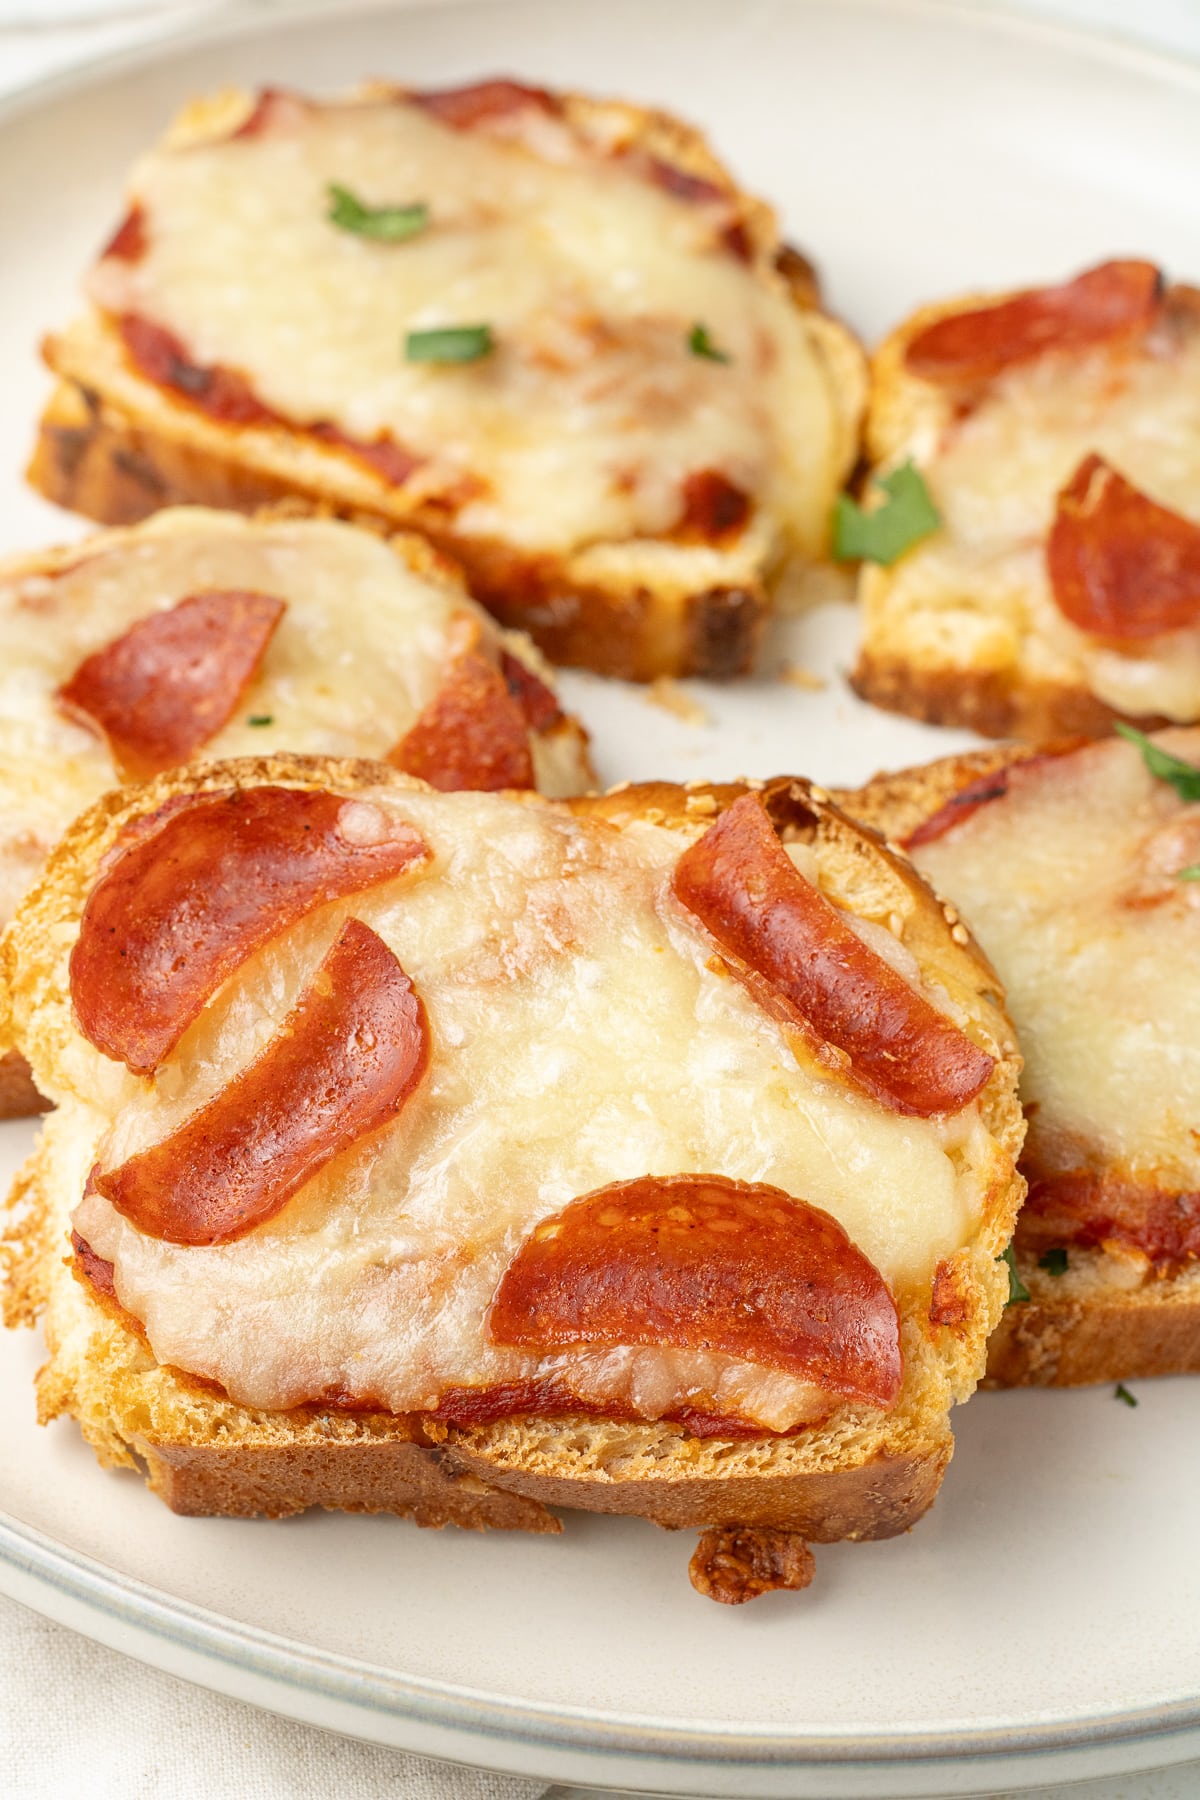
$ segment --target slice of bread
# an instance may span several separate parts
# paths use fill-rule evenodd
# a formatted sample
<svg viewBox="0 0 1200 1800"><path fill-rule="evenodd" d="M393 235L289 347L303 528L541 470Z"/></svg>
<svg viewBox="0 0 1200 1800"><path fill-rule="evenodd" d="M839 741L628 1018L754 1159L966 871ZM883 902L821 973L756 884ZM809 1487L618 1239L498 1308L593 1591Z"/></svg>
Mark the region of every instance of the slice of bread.
<svg viewBox="0 0 1200 1800"><path fill-rule="evenodd" d="M989 1348L988 1378L994 1385L1067 1385L1200 1370L1200 1172L1190 1060L1199 1032L1190 982L1179 977L1194 961L1200 929L1200 892L1178 872L1200 861L1200 809L1149 773L1136 746L1112 741L1047 751L1000 745L876 779L838 799L854 815L903 845L936 889L961 908L995 962L1026 1055L1021 1091L1031 1118L1022 1165L1031 1189L1015 1234L1016 1270L1030 1299L1009 1305ZM1191 763L1200 762L1200 729L1160 733L1152 742Z"/></svg>
<svg viewBox="0 0 1200 1800"><path fill-rule="evenodd" d="M910 866L803 781L683 789L662 783L564 803L511 795L439 794L372 763L276 758L209 766L107 797L72 827L2 942L10 1005L7 1029L59 1106L12 1197L10 1320L43 1318L51 1356L39 1380L41 1416L73 1415L106 1464L138 1461L177 1510L282 1513L315 1504L409 1511L420 1521L552 1528L546 1506L635 1514L668 1526L769 1528L818 1539L883 1537L908 1528L933 1500L952 1449L948 1411L973 1391L1008 1285L1002 1262L1022 1193L1014 1165L1022 1134L1015 1046L987 964ZM692 1182L703 1179L819 1219L885 1284L898 1358L887 1401L850 1398L813 1364L804 1379L721 1349L717 1312L683 1309L692 1337L567 1337L539 1351L488 1329L494 1292L580 1195ZM395 1126L346 1150L256 1229L222 1242L142 1231L103 1197L88 1173L167 1135L245 1078L347 913L399 958L429 1022L429 1068ZM433 856L412 872L310 912L243 957L147 1081L97 1049L79 1022L114 992L91 959L125 943L109 898L125 880L155 893L170 866L155 833L185 831L209 806L323 806L334 794L355 844L418 832ZM725 954L674 890L680 859L740 802L782 837L794 882L895 974L905 996L927 996L936 1033L974 1064L977 1096L931 1116L871 1097L858 1061L781 1022L768 988ZM599 1279L625 1304L637 1278L620 1232ZM697 1580L726 1597L747 1597L763 1580L731 1582L711 1544ZM770 1544L758 1560L798 1586L808 1564ZM143 944L150 926L135 907L129 926ZM834 1330L834 1361L852 1351Z"/></svg>
<svg viewBox="0 0 1200 1800"><path fill-rule="evenodd" d="M1200 719L1200 613L1164 613L1162 630L1139 615L1154 574L1117 545L1108 568L1093 554L1088 569L1092 607L1107 599L1109 616L1080 614L1047 560L1055 520L1078 505L1066 490L1096 456L1136 487L1143 545L1164 528L1173 539L1200 526L1200 295L1176 285L1147 300L1148 265L1110 263L1061 288L1024 295L974 295L921 308L886 338L874 357L866 447L872 476L912 462L923 477L943 524L890 567L864 563L860 577L862 639L853 684L864 699L928 721L1035 741L1066 735L1104 736L1119 717L1144 727ZM1123 286L1137 302L1105 339L1097 305ZM962 352L969 339L1006 365L933 364L928 349ZM1043 352L1021 355L1020 310L1042 305ZM1114 513L1104 530L1120 532ZM1116 629L1122 607L1130 622Z"/></svg>
<svg viewBox="0 0 1200 1800"><path fill-rule="evenodd" d="M177 508L134 528L97 533L81 544L20 557L0 567L0 920L4 925L69 821L128 773L123 749L97 721L105 716L95 656L121 640L125 658L105 671L115 731L130 733L130 709L159 732L152 753L161 767L190 756L225 756L282 748L316 754L400 757L418 720L425 720L418 768L432 779L488 785L507 776L485 758L468 767L463 741L467 721L461 707L436 738L429 729L466 648L484 687L467 695L486 729L491 703L518 754L507 770L557 796L579 792L593 784L585 731L557 706L547 665L523 634L501 633L468 595L458 572L416 535L370 533L337 521L291 516L286 509L251 519L199 508ZM247 680L223 695L225 716L209 713L213 693L188 690L199 723L191 738L179 736L189 658L218 686L226 658L240 656L238 609L246 600L284 607ZM204 634L145 642L147 624L166 626L195 606L198 595L225 605L228 624L217 654ZM39 1109L38 1097L16 1059L0 1067L0 1118ZM158 710L150 706L145 684L164 697ZM446 754L440 778L434 766L439 741Z"/></svg>
<svg viewBox="0 0 1200 1800"><path fill-rule="evenodd" d="M44 346L60 382L45 413L29 479L51 499L107 523L126 523L172 501L248 508L282 497L420 530L463 564L474 592L506 625L527 630L551 659L643 681L662 675L732 676L750 667L777 573L827 556L831 505L855 459L866 390L865 359L850 333L818 308L811 266L780 242L771 209L742 192L695 131L656 111L494 82L443 95L376 85L335 101L232 91L191 105L132 175L126 219L89 279L89 311ZM407 241L383 241L379 212L408 208Z"/></svg>

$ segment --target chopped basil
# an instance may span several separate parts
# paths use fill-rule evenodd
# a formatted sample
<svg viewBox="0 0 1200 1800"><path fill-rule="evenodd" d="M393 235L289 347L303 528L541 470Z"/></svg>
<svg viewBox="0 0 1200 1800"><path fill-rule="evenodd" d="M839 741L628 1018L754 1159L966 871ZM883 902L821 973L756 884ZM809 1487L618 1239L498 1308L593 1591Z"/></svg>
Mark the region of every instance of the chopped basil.
<svg viewBox="0 0 1200 1800"><path fill-rule="evenodd" d="M328 217L331 222L345 231L384 242L403 242L419 234L429 224L429 207L424 203L374 207L365 204L347 188L331 183L328 188L329 206Z"/></svg>
<svg viewBox="0 0 1200 1800"><path fill-rule="evenodd" d="M1136 1407L1139 1403L1136 1397L1121 1383L1118 1383L1114 1391L1114 1397L1130 1407Z"/></svg>
<svg viewBox="0 0 1200 1800"><path fill-rule="evenodd" d="M1039 1259L1038 1266L1047 1273L1056 1277L1063 1275L1068 1269L1068 1253L1066 1249L1061 1247L1055 1247L1047 1250Z"/></svg>
<svg viewBox="0 0 1200 1800"><path fill-rule="evenodd" d="M274 724L274 719L273 715L260 714L258 715L249 715L246 721L247 725L253 727L268 727Z"/></svg>
<svg viewBox="0 0 1200 1800"><path fill-rule="evenodd" d="M1146 735L1123 723L1116 723L1115 731L1140 750L1146 767L1153 776L1169 783L1180 798L1186 801L1200 801L1200 768L1171 754L1152 742ZM1198 875L1189 872L1186 879L1200 879Z"/></svg>
<svg viewBox="0 0 1200 1800"><path fill-rule="evenodd" d="M488 355L495 346L491 326L481 325L446 327L407 333L405 345L406 359L410 362L442 364L464 364L474 362Z"/></svg>
<svg viewBox="0 0 1200 1800"><path fill-rule="evenodd" d="M938 530L942 522L921 474L910 460L874 483L888 496L885 503L867 511L846 493L836 500L833 522L833 555L839 561L865 560L889 567L920 541Z"/></svg>
<svg viewBox="0 0 1200 1800"><path fill-rule="evenodd" d="M1184 881L1200 881L1200 864L1195 864L1177 871L1177 879Z"/></svg>
<svg viewBox="0 0 1200 1800"><path fill-rule="evenodd" d="M1031 1297L1017 1270L1014 1250L1011 1244L994 1260L1008 1264L1009 1290L1006 1306L1030 1301Z"/></svg>
<svg viewBox="0 0 1200 1800"><path fill-rule="evenodd" d="M688 343L692 355L722 364L728 364L732 360L729 354L718 347L712 339L706 326L701 322L697 322L693 327L689 336Z"/></svg>

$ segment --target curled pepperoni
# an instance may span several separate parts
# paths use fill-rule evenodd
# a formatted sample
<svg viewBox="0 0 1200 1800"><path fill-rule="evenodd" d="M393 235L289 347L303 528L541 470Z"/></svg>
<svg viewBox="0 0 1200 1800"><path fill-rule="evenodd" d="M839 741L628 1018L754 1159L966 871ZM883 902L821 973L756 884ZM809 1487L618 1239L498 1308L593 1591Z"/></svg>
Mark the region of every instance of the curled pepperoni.
<svg viewBox="0 0 1200 1800"><path fill-rule="evenodd" d="M453 129L464 130L531 108L547 113L556 113L560 110L558 101L550 92L506 78L495 78L452 89L416 91L406 95L406 99Z"/></svg>
<svg viewBox="0 0 1200 1800"><path fill-rule="evenodd" d="M62 709L101 730L123 774L133 777L148 776L187 761L227 723L240 702L285 611L285 601L249 590L219 590L187 597L173 607L138 621L125 633L86 659L56 694Z"/></svg>
<svg viewBox="0 0 1200 1800"><path fill-rule="evenodd" d="M674 534L680 541L725 544L742 532L750 513L750 497L718 471L707 469L690 474L683 483L682 494L683 512Z"/></svg>
<svg viewBox="0 0 1200 1800"><path fill-rule="evenodd" d="M145 213L140 203L134 203L101 253L102 258L110 258L130 263L137 263L143 257L148 246Z"/></svg>
<svg viewBox="0 0 1200 1800"><path fill-rule="evenodd" d="M1047 567L1055 602L1066 618L1085 632L1120 640L1139 640L1195 625L1200 619L1200 526L1147 498L1097 454L1086 456L1058 497L1056 515L1046 547Z"/></svg>
<svg viewBox="0 0 1200 1800"><path fill-rule="evenodd" d="M554 727L563 716L556 694L525 662L502 649L500 653L500 670L509 692L519 707L529 729L541 733Z"/></svg>
<svg viewBox="0 0 1200 1800"><path fill-rule="evenodd" d="M504 677L483 652L476 637L449 665L440 688L388 760L405 773L421 778L442 791L467 790L494 791L511 788L533 788L534 775L525 714Z"/></svg>
<svg viewBox="0 0 1200 1800"><path fill-rule="evenodd" d="M922 1116L957 1111L980 1092L992 1072L995 1060L976 1046L860 939L834 908L796 869L780 842L759 796L751 794L740 797L679 860L674 879L675 896L706 926L765 1009L802 1032L818 1058L834 1072L847 1075L875 1099L897 1112Z"/></svg>
<svg viewBox="0 0 1200 1800"><path fill-rule="evenodd" d="M1009 368L1052 351L1080 351L1138 333L1150 325L1159 312L1164 291L1161 271L1146 261L1120 260L1103 263L1062 285L1030 290L994 305L943 316L918 333L906 347L905 362L911 372L929 381L955 384L989 381Z"/></svg>
<svg viewBox="0 0 1200 1800"><path fill-rule="evenodd" d="M278 1032L260 1055L170 1136L111 1171L94 1175L96 1189L144 1234L171 1242L195 1246L228 1242L268 1220L336 1156L394 1119L429 1066L429 1034L423 1006L395 955L365 923L350 918Z"/></svg>
<svg viewBox="0 0 1200 1800"><path fill-rule="evenodd" d="M899 1393L902 1371L897 1309L883 1278L830 1215L771 1186L747 1184L712 1175L677 1175L621 1182L584 1196L535 1228L518 1251L500 1282L489 1314L489 1334L496 1343L544 1350L571 1344L656 1345L723 1352L870 1405L890 1407Z"/></svg>
<svg viewBox="0 0 1200 1800"><path fill-rule="evenodd" d="M122 340L133 365L149 380L172 390L175 394L228 425L251 425L278 422L278 416L258 399L245 376L226 367L200 365L191 360L182 341L174 333L139 314L127 313L118 321Z"/></svg>
<svg viewBox="0 0 1200 1800"><path fill-rule="evenodd" d="M161 1063L227 976L259 948L315 908L399 876L432 854L417 832L370 803L349 801L333 793L265 786L241 791L222 790L181 796L144 821L91 891L70 961L70 986L77 1022L88 1041L138 1074L149 1074Z"/></svg>

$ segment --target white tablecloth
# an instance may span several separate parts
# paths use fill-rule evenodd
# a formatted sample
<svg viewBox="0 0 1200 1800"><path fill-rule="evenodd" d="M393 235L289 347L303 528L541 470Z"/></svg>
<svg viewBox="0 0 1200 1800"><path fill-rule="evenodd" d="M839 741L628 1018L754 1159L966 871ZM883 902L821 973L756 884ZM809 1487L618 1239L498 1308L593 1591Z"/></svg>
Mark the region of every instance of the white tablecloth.
<svg viewBox="0 0 1200 1800"><path fill-rule="evenodd" d="M535 1800L586 1800L582 1790L546 1789L545 1784L442 1765L341 1739L257 1711L156 1673L0 1598L0 1800ZM0 0L0 91L11 90L50 71L171 29L172 21L204 6L153 6L102 24L5 30L4 18L49 16L51 0ZM1200 4L1195 0L1145 0L1135 13L1126 0L1024 0L1026 9L1086 22L1200 55ZM1200 1763L1178 1769L1028 1794L1022 1800L1196 1800L1200 1793ZM281 0L250 0L261 11ZM206 10L234 10L229 0Z"/></svg>

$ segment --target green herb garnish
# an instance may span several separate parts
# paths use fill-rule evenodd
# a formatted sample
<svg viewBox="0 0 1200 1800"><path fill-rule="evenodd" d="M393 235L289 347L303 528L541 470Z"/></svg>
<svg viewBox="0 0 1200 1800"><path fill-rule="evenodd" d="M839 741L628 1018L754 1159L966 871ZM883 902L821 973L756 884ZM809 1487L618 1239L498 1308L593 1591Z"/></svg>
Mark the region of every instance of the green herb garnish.
<svg viewBox="0 0 1200 1800"><path fill-rule="evenodd" d="M1011 1243L995 1260L1007 1264L1009 1277L1009 1293L1005 1304L1006 1306L1030 1301L1031 1297L1017 1270L1014 1250Z"/></svg>
<svg viewBox="0 0 1200 1800"><path fill-rule="evenodd" d="M1144 734L1132 727L1119 722L1114 726L1117 733L1140 750L1146 767L1153 776L1169 783L1180 798L1186 801L1200 801L1200 768L1171 754L1155 744ZM1200 875L1188 874L1186 879L1200 879Z"/></svg>
<svg viewBox="0 0 1200 1800"><path fill-rule="evenodd" d="M1178 871L1176 878L1182 881L1200 881L1200 864L1195 864Z"/></svg>
<svg viewBox="0 0 1200 1800"><path fill-rule="evenodd" d="M942 521L919 471L910 460L874 483L889 497L885 503L867 511L846 493L837 497L833 521L833 555L839 561L864 560L891 567L905 552L940 528Z"/></svg>
<svg viewBox="0 0 1200 1800"><path fill-rule="evenodd" d="M1118 1383L1114 1391L1114 1397L1130 1407L1136 1407L1139 1403L1136 1397L1121 1383Z"/></svg>
<svg viewBox="0 0 1200 1800"><path fill-rule="evenodd" d="M732 360L729 354L718 347L712 339L706 326L698 321L692 328L688 340L688 345L692 355L721 364L729 364Z"/></svg>
<svg viewBox="0 0 1200 1800"><path fill-rule="evenodd" d="M491 326L479 325L438 328L407 333L405 352L408 362L443 364L464 364L474 362L488 355L495 346Z"/></svg>
<svg viewBox="0 0 1200 1800"><path fill-rule="evenodd" d="M249 727L268 727L274 725L274 719L273 715L260 714L248 716L246 722Z"/></svg>
<svg viewBox="0 0 1200 1800"><path fill-rule="evenodd" d="M1039 1268L1052 1276L1057 1277L1063 1275L1068 1269L1068 1253L1065 1248L1055 1247L1047 1250L1039 1259L1038 1264Z"/></svg>
<svg viewBox="0 0 1200 1800"><path fill-rule="evenodd" d="M422 202L399 206L369 207L346 188L337 184L330 184L328 188L329 206L328 219L342 230L375 240L394 243L406 241L422 232L429 224L429 207Z"/></svg>

